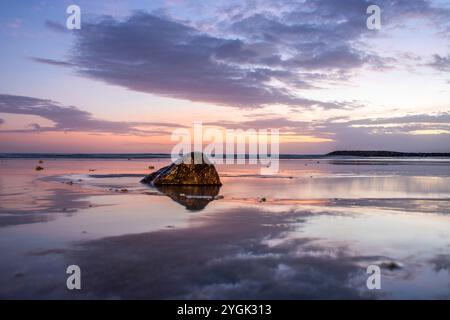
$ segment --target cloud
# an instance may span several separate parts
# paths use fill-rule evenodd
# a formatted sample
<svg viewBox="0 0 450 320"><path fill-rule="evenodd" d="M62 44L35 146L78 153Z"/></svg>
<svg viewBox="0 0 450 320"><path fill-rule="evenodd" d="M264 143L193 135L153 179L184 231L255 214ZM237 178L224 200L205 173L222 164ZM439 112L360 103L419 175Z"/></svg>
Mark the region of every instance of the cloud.
<svg viewBox="0 0 450 320"><path fill-rule="evenodd" d="M239 41L210 36L186 25L149 14L140 12L121 22L111 19L104 19L97 23L86 23L78 35L77 44L70 60L82 74L114 84L120 85L130 89L175 98L241 107L256 107L266 104L279 104L296 105L309 107L314 106L331 107L327 104L294 96L287 89L270 85L272 79L291 80L294 76L289 70L274 70L264 66L246 66L237 64L227 56L232 55L235 59L239 53L249 56L257 53L249 49L243 49L243 44Z"/></svg>
<svg viewBox="0 0 450 320"><path fill-rule="evenodd" d="M342 108L342 104L306 99L293 94L291 89L302 89L314 87L312 80L317 80L317 75L307 73L311 70L339 64L349 67L363 64L362 58L353 49L346 47L336 47L319 53L307 59L283 60L281 50L271 43L226 37L212 36L185 24L139 11L126 20L119 21L111 18L103 18L97 22L86 22L76 35L77 39L75 47L67 62L41 58L32 58L37 62L65 66L72 66L83 75L133 90L193 101L207 102L222 105L249 108L270 104L282 104L301 107ZM279 81L286 86L275 86L272 81ZM293 45L291 50L305 50L304 46L297 48ZM309 71L300 73L302 68Z"/></svg>
<svg viewBox="0 0 450 320"><path fill-rule="evenodd" d="M52 65L58 66L69 67L74 65L69 62L58 60L44 58L32 57L30 59L35 62Z"/></svg>
<svg viewBox="0 0 450 320"><path fill-rule="evenodd" d="M444 71L442 72L450 71L450 55L446 56L436 55L438 54L434 55L432 60L428 65L433 68L439 71Z"/></svg>
<svg viewBox="0 0 450 320"><path fill-rule="evenodd" d="M236 107L251 108L272 104L279 104L307 108L341 109L348 106L344 103L320 101L305 98L304 90L319 87L321 82L333 80L346 81L361 68L368 67L377 70L393 67L396 58L384 57L369 50L362 43L377 34L366 28L366 8L373 3L368 0L348 0L344 2L328 0L311 0L303 2L282 2L267 0L258 2L248 1L238 4L226 5L208 18L212 21L209 28L204 27L205 21L180 21L170 17L167 12L161 16L144 12L135 12L127 18L118 20L111 17L101 17L96 20L84 21L82 29L75 34L75 45L67 61L63 61L41 58L32 58L37 62L61 66L70 66L82 75L133 90L174 98ZM449 9L434 7L430 1L378 0L383 12L383 24L385 28L401 23L408 19L427 19L441 26L448 24L450 17ZM59 32L66 32L65 27L48 20L45 26Z"/></svg>
<svg viewBox="0 0 450 320"><path fill-rule="evenodd" d="M290 132L286 135L306 135L317 134L313 126L313 122L309 121L297 121L291 120L281 117L271 117L273 118L260 119L245 121L238 122L226 121L218 121L208 122L204 125L211 126L216 126L225 128L230 129L240 129L244 130L253 129L257 130L260 129L280 129L284 132Z"/></svg>
<svg viewBox="0 0 450 320"><path fill-rule="evenodd" d="M11 29L21 29L23 24L23 23L22 19L18 18L16 18L8 23L7 22L7 27Z"/></svg>
<svg viewBox="0 0 450 320"><path fill-rule="evenodd" d="M36 123L28 125L30 129L18 131L61 131L100 132L122 134L149 135L152 134L168 134L163 130L159 128L178 128L183 126L178 124L155 122L125 122L102 120L94 118L92 114L86 111L83 111L73 106L62 106L52 100L40 99L31 97L0 94L0 113L18 114L39 116L49 120L56 124L51 127L43 127ZM157 130L142 129L142 127L152 127Z"/></svg>
<svg viewBox="0 0 450 320"><path fill-rule="evenodd" d="M0 127L4 122L4 120L0 118Z"/></svg>
<svg viewBox="0 0 450 320"><path fill-rule="evenodd" d="M351 149L374 150L384 150L428 152L450 152L450 134L449 113L441 113L439 114L422 114L408 115L388 118L351 120L331 121L326 121L317 127L318 134L329 132L333 138L334 142L329 145L329 149Z"/></svg>
<svg viewBox="0 0 450 320"><path fill-rule="evenodd" d="M46 20L45 22L45 26L49 29L56 32L63 33L67 33L70 31L65 26L57 22L52 21L50 20Z"/></svg>
<svg viewBox="0 0 450 320"><path fill-rule="evenodd" d="M364 124L368 125L375 124L398 124L421 123L427 123L434 124L439 123L450 124L450 112L443 112L445 113L433 114L418 114L395 117L386 118L370 119L356 120L352 121L352 124L360 124L364 125Z"/></svg>
<svg viewBox="0 0 450 320"><path fill-rule="evenodd" d="M329 119L306 121L299 121L281 117L272 117L241 122L219 121L205 123L205 125L218 126L230 129L262 129L277 128L286 136L308 136L332 141L327 142L323 140L311 140L315 143L320 142L320 152L341 149L384 149L403 151L446 152L450 151L450 113L441 113L437 114L418 114L376 119L371 118L355 120L348 118Z"/></svg>
<svg viewBox="0 0 450 320"><path fill-rule="evenodd" d="M277 13L267 9L267 3L278 3L274 1L266 1L259 7L253 2L248 1L243 4L240 10L241 14L236 14L231 29L238 36L245 36L253 40L295 50L287 61L300 64L312 62L311 67L324 68L350 68L360 65L363 61L370 62L371 56L357 47L354 41L365 40L365 36L376 37L375 33L366 27L366 10L374 1L358 0L348 0L343 2L328 0L311 0L300 2L284 2L285 6ZM429 1L421 0L415 1L393 0L379 0L375 3L381 7L383 19L383 27L386 28L412 18L421 18L430 20L443 26L448 25L450 18L450 10L443 8L433 7ZM244 9L251 13L246 14Z"/></svg>
<svg viewBox="0 0 450 320"><path fill-rule="evenodd" d="M304 133L319 135L328 132L333 133L344 128L363 128L368 132L375 129L380 133L389 133L395 131L399 133L407 133L413 130L423 130L427 129L432 130L450 129L450 113L441 113L437 114L417 114L386 118L371 118L355 120L348 118L329 119L323 120L299 121L289 119L281 117L271 117L260 119L239 122L225 121L217 121L205 123L206 125L219 126L234 129L240 128L245 129L282 128L286 131L290 131L293 134L306 134Z"/></svg>

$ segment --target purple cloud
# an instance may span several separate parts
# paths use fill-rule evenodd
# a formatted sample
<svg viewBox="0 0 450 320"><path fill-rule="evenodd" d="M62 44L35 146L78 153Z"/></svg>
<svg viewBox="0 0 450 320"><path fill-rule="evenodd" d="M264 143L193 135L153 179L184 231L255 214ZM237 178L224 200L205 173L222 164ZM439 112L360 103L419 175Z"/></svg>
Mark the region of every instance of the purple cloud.
<svg viewBox="0 0 450 320"><path fill-rule="evenodd" d="M51 30L56 32L63 33L68 33L69 31L66 26L63 25L57 22L52 21L50 20L46 20L45 22L45 26Z"/></svg>
<svg viewBox="0 0 450 320"><path fill-rule="evenodd" d="M432 60L428 65L439 71L444 71L442 72L450 71L450 54L447 56L436 55L438 54L434 55Z"/></svg>
<svg viewBox="0 0 450 320"><path fill-rule="evenodd" d="M95 23L84 23L81 31L77 33L76 46L67 62L38 58L33 59L38 62L64 66L73 65L76 70L83 75L133 90L194 101L208 102L223 105L247 108L257 107L268 104L283 104L304 107L341 108L340 104L312 100L295 96L286 88L273 86L269 83L275 79L296 88L308 88L313 86L309 82L310 77L315 79L316 75L303 75L303 79L298 79L298 73L294 70L273 68L281 58L278 52L271 52L256 43L246 43L241 40L235 40L210 36L186 25L139 11L124 21L117 21L111 18L105 18ZM351 59L343 51L336 55L337 60Z"/></svg>
<svg viewBox="0 0 450 320"><path fill-rule="evenodd" d="M320 152L341 149L361 149L366 150L387 149L398 150L401 145L402 151L445 152L450 152L450 113L442 113L433 115L423 114L409 115L389 118L353 120L346 118L318 120L314 121L299 121L276 117L238 122L210 122L206 125L219 126L227 128L256 129L278 128L287 135L296 136L301 136L305 135L334 140L330 142L320 142ZM428 135L419 133L427 130L436 131L441 130L443 133Z"/></svg>
<svg viewBox="0 0 450 320"><path fill-rule="evenodd" d="M82 132L126 134L142 135L161 134L169 134L160 128L178 128L183 126L178 124L155 122L125 122L102 120L94 118L91 113L79 109L73 106L62 106L53 101L49 100L23 96L19 96L0 94L0 113L32 115L41 117L50 120L56 124L50 127L44 127L36 123L30 124L29 129L23 130L14 130L17 131L77 131ZM142 129L142 127L152 127L152 129Z"/></svg>
<svg viewBox="0 0 450 320"><path fill-rule="evenodd" d="M132 90L174 98L245 108L254 108L270 104L282 104L294 107L335 109L352 108L352 104L320 101L300 97L298 91L317 87L322 80L345 81L361 68L366 66L378 70L391 67L395 59L380 56L359 45L368 36L377 36L366 27L366 8L374 2L367 0L309 0L301 3L288 1L281 3L267 0L263 2L245 2L222 12L230 12L227 18L215 24L210 34L197 28L193 22L174 20L167 15L161 16L144 12L136 12L126 19L117 20L111 17L102 17L97 20L84 21L82 30L74 34L76 41L67 61L38 58L32 58L37 62L60 66L68 66L85 76ZM411 18L425 18L443 27L450 22L450 10L433 6L430 1L377 0L383 11L383 25L388 27ZM61 31L61 26L47 21L48 28ZM276 13L267 9L270 5L282 8Z"/></svg>
<svg viewBox="0 0 450 320"><path fill-rule="evenodd" d="M52 65L58 66L67 67L73 66L73 64L69 62L58 60L44 58L32 57L30 59L35 62Z"/></svg>

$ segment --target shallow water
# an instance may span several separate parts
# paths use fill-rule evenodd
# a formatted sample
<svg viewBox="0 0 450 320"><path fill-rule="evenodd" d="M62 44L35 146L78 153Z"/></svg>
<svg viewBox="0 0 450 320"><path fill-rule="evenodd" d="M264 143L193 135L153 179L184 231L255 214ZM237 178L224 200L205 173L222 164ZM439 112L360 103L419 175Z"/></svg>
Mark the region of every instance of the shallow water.
<svg viewBox="0 0 450 320"><path fill-rule="evenodd" d="M170 159L132 160L43 160L44 171L34 171L37 160L1 160L0 172L0 298L101 298L124 299L130 298L241 299L273 298L278 299L362 298L394 299L411 298L444 299L450 296L450 161L443 159L433 161L386 159L322 159L280 160L280 173L272 177L259 175L259 167L242 165L218 166L223 185L216 193L224 197L206 200L200 196L204 190L155 189L138 182L151 165L157 169L167 164ZM82 271L82 291L69 291L66 287L66 267L72 264L79 265ZM369 290L366 285L366 267L375 264L382 269L382 290Z"/></svg>

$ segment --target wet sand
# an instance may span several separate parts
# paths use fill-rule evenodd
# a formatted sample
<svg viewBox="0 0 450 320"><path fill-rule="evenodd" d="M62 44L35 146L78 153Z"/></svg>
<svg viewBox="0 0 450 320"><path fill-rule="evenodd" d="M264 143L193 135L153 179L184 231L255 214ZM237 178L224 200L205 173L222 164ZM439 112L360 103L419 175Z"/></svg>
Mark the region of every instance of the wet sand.
<svg viewBox="0 0 450 320"><path fill-rule="evenodd" d="M139 183L139 178L150 171L148 166L154 166L156 170L168 163L170 159L130 160L43 160L44 171L34 171L37 160L1 160L0 167L0 298L57 299L131 299L391 299L415 298L450 299L450 161L346 160L281 160L281 172L275 177L259 176L257 167L241 166L218 166L223 185L209 200L184 197L182 191L156 189ZM66 267L72 264L80 265L82 272L82 291L66 290ZM366 288L366 267L374 263L382 267L382 290L372 291ZM189 190L194 196L206 191Z"/></svg>

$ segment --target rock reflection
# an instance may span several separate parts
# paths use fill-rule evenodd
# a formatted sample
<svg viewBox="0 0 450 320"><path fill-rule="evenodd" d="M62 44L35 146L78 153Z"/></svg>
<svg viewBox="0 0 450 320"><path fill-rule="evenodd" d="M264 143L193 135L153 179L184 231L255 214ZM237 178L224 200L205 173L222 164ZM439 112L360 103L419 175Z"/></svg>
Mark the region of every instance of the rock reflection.
<svg viewBox="0 0 450 320"><path fill-rule="evenodd" d="M157 190L166 195L176 202L180 204L190 211L198 211L202 210L212 201L217 199L220 191L220 186L205 186L183 185L164 185L155 187Z"/></svg>

